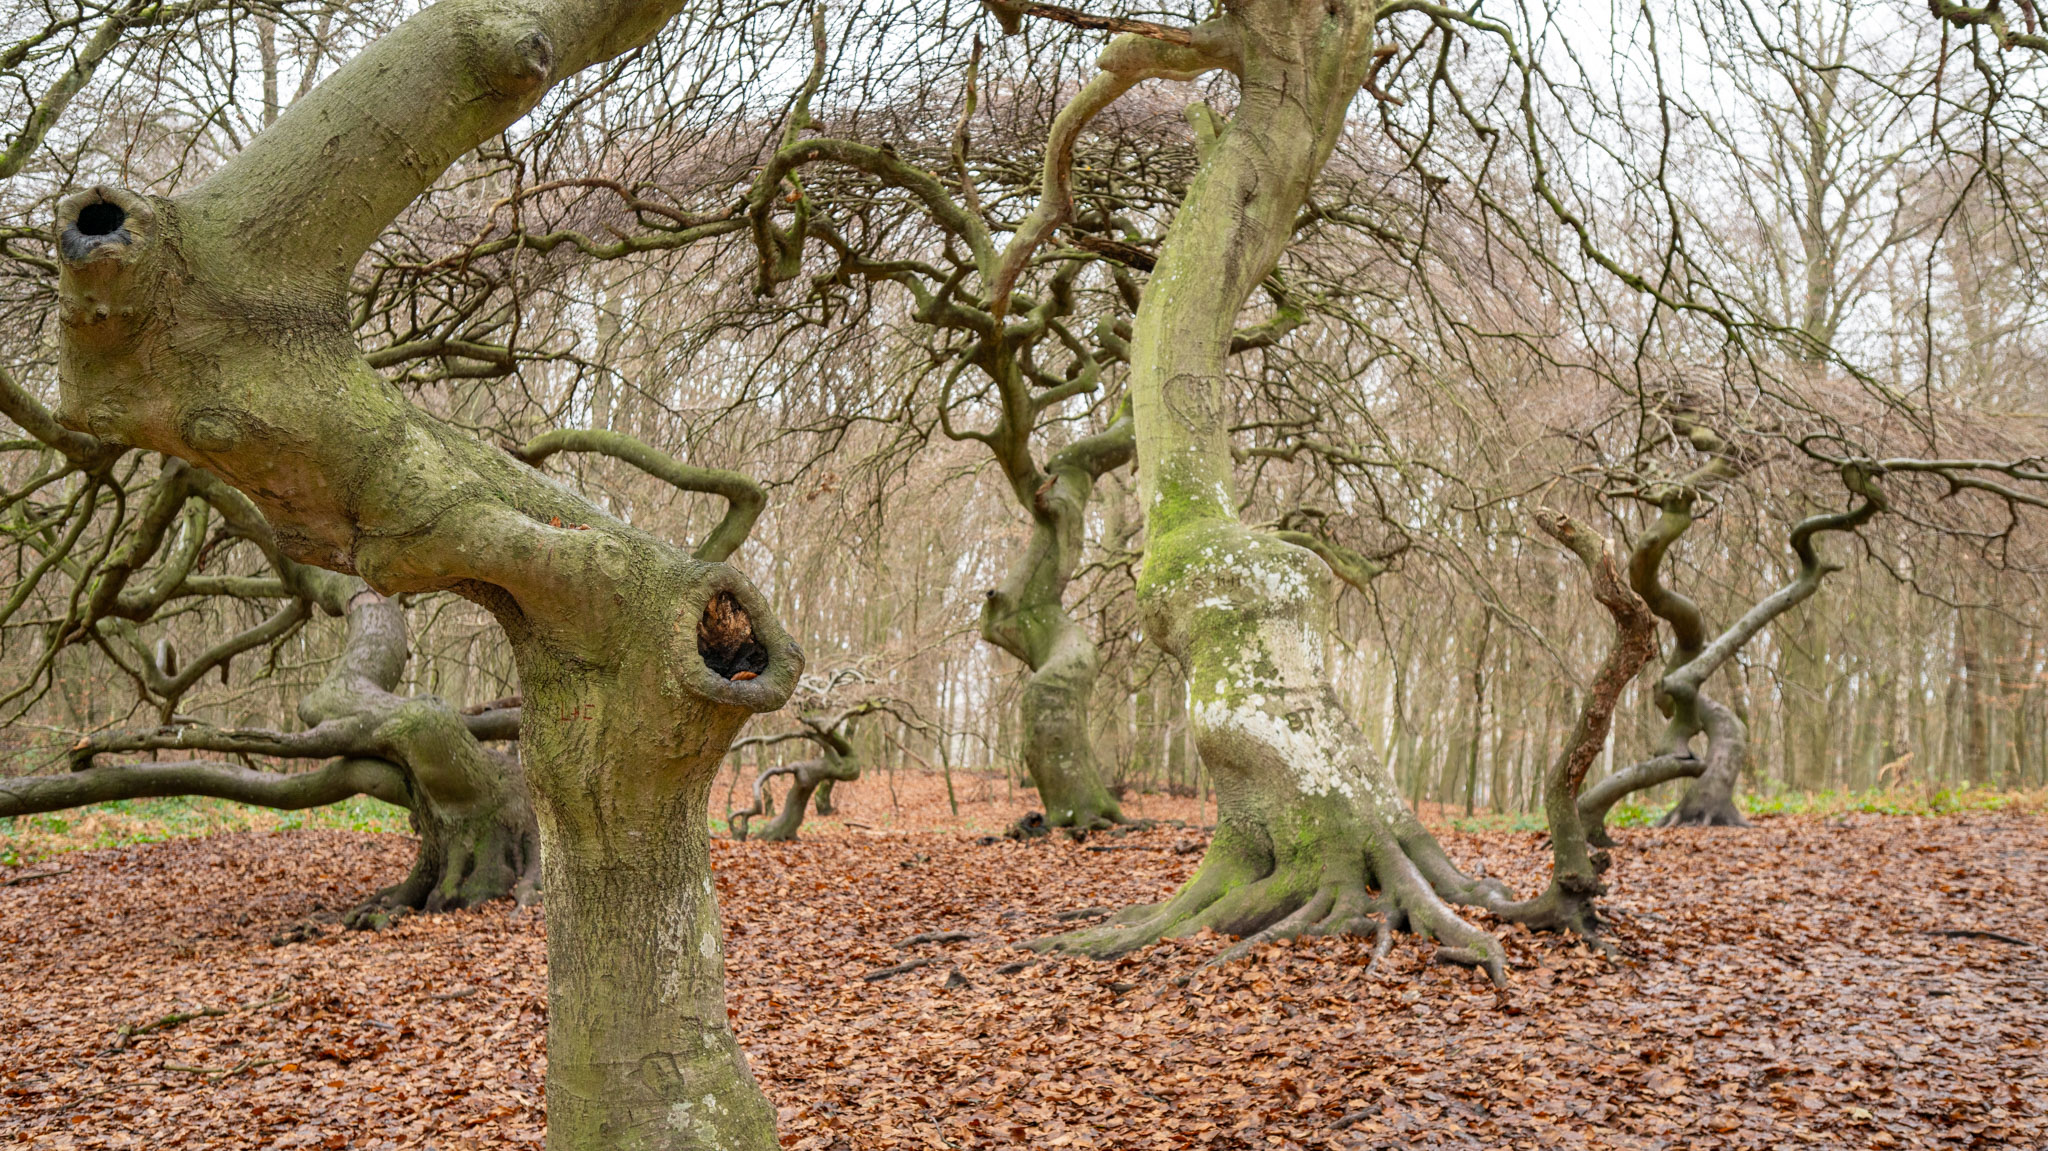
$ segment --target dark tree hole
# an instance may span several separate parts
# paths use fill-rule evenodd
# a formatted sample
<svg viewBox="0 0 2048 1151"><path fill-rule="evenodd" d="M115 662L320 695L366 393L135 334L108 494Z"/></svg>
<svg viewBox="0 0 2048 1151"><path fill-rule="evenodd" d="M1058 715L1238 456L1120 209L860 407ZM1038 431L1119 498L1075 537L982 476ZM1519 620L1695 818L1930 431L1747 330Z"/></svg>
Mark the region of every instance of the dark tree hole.
<svg viewBox="0 0 2048 1151"><path fill-rule="evenodd" d="M82 208L77 218L76 227L81 234L88 236L110 236L120 230L127 218L125 211L113 202L97 201Z"/></svg>
<svg viewBox="0 0 2048 1151"><path fill-rule="evenodd" d="M722 591L715 594L708 603L698 625L698 647L701 658L715 672L728 679L753 679L768 668L769 658L766 648L755 639L750 617L731 593Z"/></svg>

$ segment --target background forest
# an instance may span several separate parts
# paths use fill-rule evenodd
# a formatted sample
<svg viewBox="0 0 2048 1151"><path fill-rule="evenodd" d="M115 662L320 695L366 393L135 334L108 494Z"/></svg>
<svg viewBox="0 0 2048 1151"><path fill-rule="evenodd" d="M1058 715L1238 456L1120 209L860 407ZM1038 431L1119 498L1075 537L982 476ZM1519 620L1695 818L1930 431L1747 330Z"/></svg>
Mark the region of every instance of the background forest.
<svg viewBox="0 0 2048 1151"><path fill-rule="evenodd" d="M1922 438L1934 455L2023 458L2048 440L2034 238L2041 193L2022 77L1991 80L1929 49L1948 33L1901 8L1806 1L1766 12L1714 4L1583 14L1597 31L1567 41L1547 22L1555 100L1531 124L1566 170L1603 150L1617 175L1570 190L1597 253L1541 214L1494 138L1517 131L1504 92L1474 88L1462 113L1439 102L1467 80L1423 38L1392 55L1315 195L1320 218L1282 264L1284 334L1235 358L1249 395L1236 446L1247 520L1309 527L1389 568L1339 603L1331 676L1411 798L1474 809L1531 812L1601 635L1571 560L1530 528L1535 507L1557 501L1628 539L1656 516L1642 489L1694 466L1686 420L1713 425L1741 457L1668 562L1710 621L1730 621L1783 578L1788 524L1833 499L1808 450L1839 426ZM934 243L918 205L856 170L806 175L815 238L772 270L745 229L707 222L795 119L969 179L992 217L1022 219L1033 203L1045 131L1092 47L1053 23L974 51L945 17L919 33L851 8L827 25L823 81L802 114L790 102L809 44L796 24L772 41L739 24L677 25L644 52L551 98L551 110L466 158L405 214L356 273L358 329L375 362L432 411L507 444L559 425L623 432L689 463L744 472L766 488L767 507L740 557L810 654L821 705L893 700L853 733L863 763L999 773L1026 782L1019 703L1030 669L981 637L982 606L1032 544L1017 478L1113 421L1123 365L1107 353L1071 388L1071 348L1036 351L1035 410L1022 414L891 271L856 266ZM1822 592L1740 650L1718 688L1751 732L1744 792L2048 783L2040 529L1935 489L1923 507L1869 524ZM11 377L32 395L55 394L49 220L58 194L97 180L165 190L194 183L403 10L401 5L204 5L13 14L7 122L28 125L7 154L0 278ZM159 465L140 455L122 463L120 493L63 470L38 440L8 443L7 772L42 771L85 734L185 715L212 725L286 729L341 647L341 628L318 612L268 629L206 675L151 683L138 662L193 657L273 617L273 600L181 595L109 638L50 642L96 562L131 528ZM1086 730L1109 787L1184 792L1206 786L1188 741L1181 675L1143 642L1131 594L1141 523L1129 467L1107 470L1086 505L1066 608L1102 653ZM1097 119L1077 145L1068 340L1128 326L1127 289L1198 146L1178 86L1153 84ZM471 704L517 693L510 657L487 614L445 593L406 600L414 650L399 690ZM718 513L613 460L563 456L565 473L640 527L688 539ZM1595 777L1653 755L1661 730L1648 668L1625 696ZM1594 284L1599 258L1661 274L1675 311ZM200 572L259 572L217 534L196 545ZM716 71L674 66L700 57L706 35L731 48ZM785 742L754 753L777 763L805 753ZM1001 451L970 437L1005 420Z"/></svg>

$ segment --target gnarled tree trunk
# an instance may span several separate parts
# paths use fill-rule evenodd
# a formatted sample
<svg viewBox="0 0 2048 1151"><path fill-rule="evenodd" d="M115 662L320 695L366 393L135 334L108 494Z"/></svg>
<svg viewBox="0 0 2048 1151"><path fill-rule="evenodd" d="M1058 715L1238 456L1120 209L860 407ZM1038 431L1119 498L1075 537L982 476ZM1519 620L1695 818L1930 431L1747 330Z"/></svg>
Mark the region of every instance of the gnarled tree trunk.
<svg viewBox="0 0 2048 1151"><path fill-rule="evenodd" d="M315 572L287 570L294 583L330 612L347 615L347 639L332 671L298 706L305 732L213 728L195 724L97 733L72 748L70 776L21 778L0 784L0 816L61 809L83 803L149 796L204 795L286 810L322 805L365 793L408 808L420 846L407 879L367 899L346 916L351 927L382 927L395 912L464 909L505 895L530 903L539 884L538 832L517 758L482 747L477 735L517 735L504 715L463 716L436 697L395 695L411 650L405 618L400 607L353 580ZM333 759L315 772L286 775L215 762L143 763L94 766L98 755L163 750Z"/></svg>
<svg viewBox="0 0 2048 1151"><path fill-rule="evenodd" d="M1049 947L1111 957L1157 939L1211 928L1249 936L1241 947L1278 934L1364 930L1377 910L1381 929L1406 926L1442 940L1441 959L1485 966L1498 980L1505 960L1498 942L1458 917L1431 882L1466 895L1472 890L1413 817L1332 687L1322 657L1334 592L1332 570L1311 551L1240 524L1232 491L1231 412L1224 369L1237 318L1251 291L1272 271L1370 65L1376 5L1248 0L1192 31L1187 45L1120 37L1105 50L1099 64L1117 82L1230 67L1238 74L1240 99L1230 123L1204 149L1203 161L1172 224L1136 318L1130 365L1147 548L1138 591L1148 633L1189 667L1190 710L1200 755L1216 782L1218 828L1199 871L1174 897L1157 907L1132 909L1104 926L1042 942Z"/></svg>
<svg viewBox="0 0 2048 1151"><path fill-rule="evenodd" d="M753 804L749 809L729 813L727 822L734 839L744 841L750 837L771 842L796 841L814 793L822 797L823 789L835 782L849 782L859 778L860 768L854 747L841 728L847 717L843 714L835 722L819 723L806 716L806 722L811 730L804 734L821 748L819 757L760 771L753 785ZM750 832L750 820L768 813L773 805L766 786L775 775L788 775L792 782L779 814L759 832Z"/></svg>
<svg viewBox="0 0 2048 1151"><path fill-rule="evenodd" d="M1659 826L1746 827L1751 825L1735 803L1734 792L1748 757L1747 729L1730 707L1701 693L1693 705L1706 744L1700 772L1671 810L1659 822Z"/></svg>
<svg viewBox="0 0 2048 1151"><path fill-rule="evenodd" d="M1069 446L1052 458L1043 474L1033 466L1013 480L1034 521L1029 546L999 588L990 591L984 601L980 628L985 639L1020 659L1031 670L1021 700L1022 756L1044 808L1047 823L1055 826L1100 827L1123 821L1120 805L1103 782L1091 741L1090 708L1101 661L1096 644L1085 628L1066 613L1063 598L1080 560L1087 507L1098 477L1130 460L1133 434L1128 416L1122 416L1104 433Z"/></svg>
<svg viewBox="0 0 2048 1151"><path fill-rule="evenodd" d="M1747 756L1747 729L1732 709L1704 694L1703 685L1764 627L1817 592L1826 574L1840 568L1821 559L1815 540L1821 533L1854 531L1889 506L1869 464L1850 462L1840 467L1844 486L1861 502L1846 511L1811 515L1792 527L1787 540L1799 564L1793 578L1754 605L1710 642L1697 604L1665 586L1659 574L1667 550L1690 527L1698 480L1717 465L1656 493L1662 511L1657 523L1638 543L1630 559L1630 583L1652 612L1672 626L1675 645L1658 685L1658 703L1669 717L1659 756L1616 773L1581 795L1577 808L1594 845L1613 846L1603 822L1614 804L1629 793L1682 777L1697 780L1659 826L1749 826L1732 797ZM1705 756L1694 756L1691 741L1705 735ZM1711 433L1694 432L1693 440L1720 443Z"/></svg>
<svg viewBox="0 0 2048 1151"><path fill-rule="evenodd" d="M780 706L795 685L803 660L756 590L724 560L736 542L722 529L694 556L621 522L521 463L413 406L366 362L350 331L348 275L374 238L450 163L526 114L554 82L645 43L678 5L607 0L443 0L366 47L200 185L171 199L100 187L64 201L55 225L62 254L60 360L63 424L107 440L162 451L208 468L255 500L294 560L359 575L380 593L453 589L490 609L508 635L524 688L523 756L542 841L550 972L549 1144L560 1151L776 1147L773 1111L749 1074L727 1019L718 918L708 860L707 796L712 777L745 716Z"/></svg>
<svg viewBox="0 0 2048 1151"><path fill-rule="evenodd" d="M348 754L381 758L400 767L420 848L408 877L349 913L351 926L380 927L396 909L431 911L471 907L509 894L522 904L532 902L540 877L540 839L517 758L482 747L463 716L438 698L395 695L410 649L403 610L366 588L348 602L348 640L335 671L298 705L299 717L310 725L346 723L363 729L362 748Z"/></svg>

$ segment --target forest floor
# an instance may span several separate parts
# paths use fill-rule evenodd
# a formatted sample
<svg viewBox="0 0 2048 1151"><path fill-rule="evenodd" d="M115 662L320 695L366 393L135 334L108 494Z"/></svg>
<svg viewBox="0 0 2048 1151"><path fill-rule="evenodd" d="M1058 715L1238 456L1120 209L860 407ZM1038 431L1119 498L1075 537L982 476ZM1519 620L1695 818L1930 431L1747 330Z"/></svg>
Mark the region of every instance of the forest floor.
<svg viewBox="0 0 2048 1151"><path fill-rule="evenodd" d="M841 788L845 814L790 844L714 842L737 1027L792 1148L2048 1147L2048 819L2035 804L1936 817L1863 814L1771 817L1752 830L1625 831L1611 880L1619 959L1510 929L1511 987L1501 995L1469 972L1432 965L1429 943L1404 939L1374 979L1364 979L1369 940L1335 939L1279 947L1175 985L1227 942L1215 937L1156 947L1118 964L1031 959L1012 944L1069 925L1058 913L1161 898L1196 866L1203 833L1170 825L1122 836L981 842L1030 798L975 779L955 821L937 778L903 775ZM507 905L405 921L377 935L336 931L336 912L405 871L411 845L393 834L303 827L65 853L0 875L0 1147L467 1148L538 1146L543 1122L545 975L542 922ZM1547 859L1534 833L1445 831L1452 855L1528 889ZM1146 796L1138 813L1202 823L1198 802ZM898 945L933 931L969 933L970 940ZM861 976L912 959L933 961L888 979Z"/></svg>

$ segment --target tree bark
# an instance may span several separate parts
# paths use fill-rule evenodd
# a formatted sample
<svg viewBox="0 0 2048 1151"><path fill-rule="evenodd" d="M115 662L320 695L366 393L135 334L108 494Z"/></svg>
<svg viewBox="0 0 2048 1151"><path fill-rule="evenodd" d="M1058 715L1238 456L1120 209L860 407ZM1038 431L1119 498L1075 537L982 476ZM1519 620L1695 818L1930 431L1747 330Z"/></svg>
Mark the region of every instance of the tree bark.
<svg viewBox="0 0 2048 1151"><path fill-rule="evenodd" d="M802 654L737 570L655 539L411 404L367 363L350 333L349 272L378 234L454 160L524 116L556 81L643 44L680 6L619 0L443 0L367 46L199 186L170 199L104 186L65 200L59 209L62 423L110 441L162 451L208 468L255 500L294 560L361 576L382 595L452 589L490 609L508 635L524 688L523 752L542 840L550 972L549 1145L558 1151L776 1147L773 1111L753 1081L728 1025L705 807L711 779L742 720L783 704L801 672Z"/></svg>
<svg viewBox="0 0 2048 1151"><path fill-rule="evenodd" d="M1544 802L1553 858L1551 879L1545 891L1529 901L1500 903L1492 909L1502 918L1544 930L1569 931L1596 939L1601 924L1593 900L1605 891L1601 876L1608 864L1606 853L1591 850L1587 825L1580 815L1580 794L1587 772L1607 741L1614 709L1628 684L1656 653L1656 620L1642 599L1622 581L1612 543L1559 513L1538 513L1542 528L1576 554L1587 569L1596 599L1614 618L1616 635L1584 699L1573 731L1545 779Z"/></svg>
<svg viewBox="0 0 2048 1151"><path fill-rule="evenodd" d="M1610 848L1617 845L1606 828L1605 821L1613 806L1628 795L1681 778L1697 778L1705 769L1705 760L1694 757L1688 749L1684 754L1658 756L1615 772L1584 791L1579 798L1578 808L1589 842L1596 846Z"/></svg>
<svg viewBox="0 0 2048 1151"><path fill-rule="evenodd" d="M1674 807L1659 822L1659 826L1746 827L1750 824L1732 798L1748 757L1747 728L1730 707L1702 694L1695 703L1706 747L1700 771Z"/></svg>
<svg viewBox="0 0 2048 1151"><path fill-rule="evenodd" d="M436 697L405 697L394 694L410 652L404 612L394 603L366 589L348 604L349 637L336 670L298 706L301 719L312 725L344 720L364 728L363 751L398 765L405 779L414 829L421 845L409 876L352 911L346 921L357 927L382 927L396 910L435 911L471 907L509 894L522 904L532 902L540 876L539 836L523 776L515 757L483 748L460 713Z"/></svg>
<svg viewBox="0 0 2048 1151"><path fill-rule="evenodd" d="M1044 807L1050 826L1104 827L1124 820L1119 803L1103 783L1090 732L1090 708L1100 665L1099 651L1088 631L1068 614L1062 600L1081 558L1086 512L1098 477L1130 460L1133 444L1129 416L1120 416L1108 431L1076 443L1054 455L1043 474L1034 467L1012 479L1034 520L1031 541L1000 587L986 594L980 626L985 639L1020 659L1030 670L1020 706L1023 759Z"/></svg>
<svg viewBox="0 0 2048 1151"><path fill-rule="evenodd" d="M1311 551L1242 525L1232 491L1231 410L1224 370L1237 317L1253 289L1272 271L1369 67L1375 5L1248 0L1192 31L1186 46L1120 36L1098 61L1109 74L1188 74L1228 66L1240 77L1237 111L1206 153L1171 225L1135 321L1130 375L1148 540L1138 595L1148 634L1188 666L1192 717L1200 756L1215 780L1219 825L1199 871L1164 905L1128 910L1103 926L1040 942L1040 946L1109 958L1156 940L1210 928L1247 937L1238 950L1283 934L1367 931L1373 911L1382 914L1381 930L1402 925L1441 939L1440 959L1483 966L1498 980L1505 960L1499 942L1460 919L1434 888L1424 865L1449 887L1468 888L1404 804L1331 685L1322 658L1335 589L1331 568Z"/></svg>

